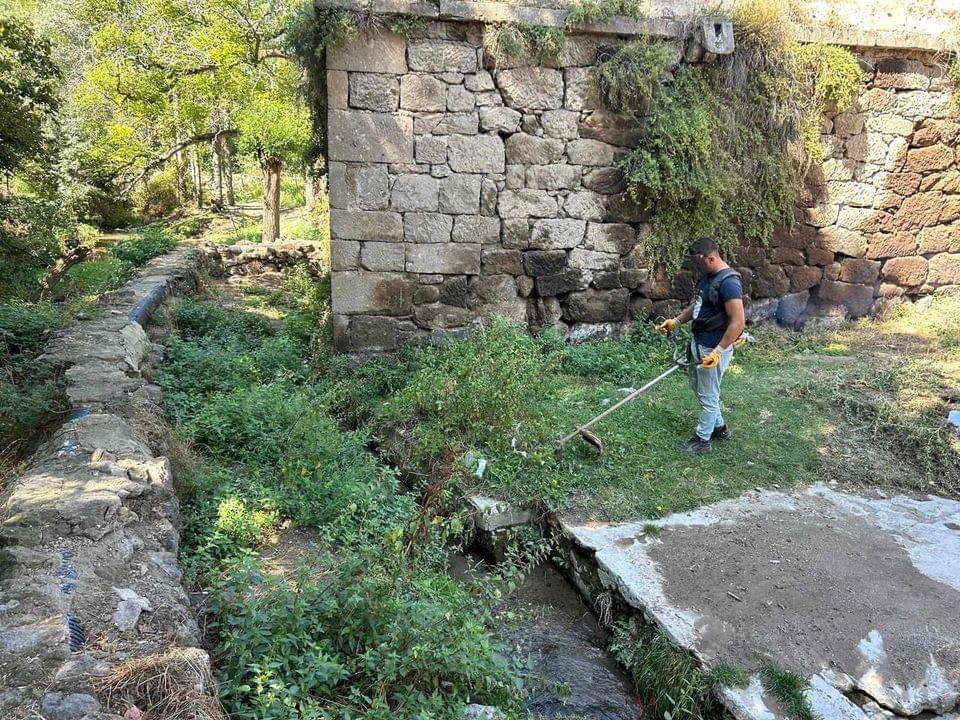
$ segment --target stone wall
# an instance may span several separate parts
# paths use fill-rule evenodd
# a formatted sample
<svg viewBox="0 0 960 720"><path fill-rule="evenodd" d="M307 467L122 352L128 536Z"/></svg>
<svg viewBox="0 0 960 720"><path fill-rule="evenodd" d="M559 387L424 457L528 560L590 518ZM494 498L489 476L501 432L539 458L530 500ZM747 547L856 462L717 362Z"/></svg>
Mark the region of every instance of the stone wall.
<svg viewBox="0 0 960 720"><path fill-rule="evenodd" d="M533 331L553 326L578 338L610 334L638 315L674 313L692 295L693 277L685 272L671 280L648 267L639 243L649 230L648 219L630 199L614 160L638 141L636 129L601 107L594 75L598 48L628 41L627 37L593 32L571 37L562 61L553 67L493 66L482 49L482 25L436 21L410 40L386 32L328 51L329 165L335 342L340 351L390 350L409 339L458 329L495 314L526 323ZM861 49L867 84L851 111L824 120L827 162L812 171L795 227L776 233L768 249L744 248L736 258L751 300L750 317L800 324L810 315L861 316L877 308L876 298L919 295L960 283L960 258L955 221L960 217L954 152L957 142L943 70L932 54Z"/></svg>
<svg viewBox="0 0 960 720"><path fill-rule="evenodd" d="M52 339L40 360L64 371L70 410L63 423L6 485L0 497L0 717L103 720L120 718L102 707L103 695L96 692L98 682L125 662L150 657L187 666L197 677L196 701L215 696L207 655L200 647L200 635L188 596L181 585L177 559L179 508L168 459L163 456L165 434L159 388L149 380L162 348L151 341L144 327L157 308L172 295L193 292L202 260L196 250L182 247L145 265L138 277L104 299L102 317L72 325Z"/></svg>

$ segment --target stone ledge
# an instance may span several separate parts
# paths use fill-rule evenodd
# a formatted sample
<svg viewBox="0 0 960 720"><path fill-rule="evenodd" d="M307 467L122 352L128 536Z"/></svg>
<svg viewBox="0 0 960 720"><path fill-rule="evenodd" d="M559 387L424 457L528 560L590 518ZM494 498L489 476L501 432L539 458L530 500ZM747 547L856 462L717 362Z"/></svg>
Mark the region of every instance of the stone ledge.
<svg viewBox="0 0 960 720"><path fill-rule="evenodd" d="M536 24L554 27L564 27L569 10L522 3L466 0L439 0L439 4L423 0L408 2L401 0L369 0L363 7L377 13L415 16L444 21L479 22L515 22L523 24ZM941 52L950 50L947 36L915 32L880 30L867 31L856 28L833 28L821 26L801 26L798 30L798 39L802 42L818 42L855 47L897 49ZM690 35L689 18L651 18L640 21L624 16L617 16L609 21L581 25L576 28L577 34L594 34L632 36L637 35L672 38L682 38ZM315 7L357 9L359 3L355 0L315 0Z"/></svg>
<svg viewBox="0 0 960 720"><path fill-rule="evenodd" d="M5 685L0 700L3 717L81 717L90 720L111 719L95 696L96 681L124 661L166 653L173 645L189 648L199 666L208 663L176 560L179 510L168 459L155 453L163 428L159 389L144 375L156 350L142 327L170 296L194 292L203 258L195 248L182 246L148 263L134 279L102 299L103 318L70 325L49 342L43 361L65 370L66 392L75 402L61 427L33 455L0 495L0 674Z"/></svg>

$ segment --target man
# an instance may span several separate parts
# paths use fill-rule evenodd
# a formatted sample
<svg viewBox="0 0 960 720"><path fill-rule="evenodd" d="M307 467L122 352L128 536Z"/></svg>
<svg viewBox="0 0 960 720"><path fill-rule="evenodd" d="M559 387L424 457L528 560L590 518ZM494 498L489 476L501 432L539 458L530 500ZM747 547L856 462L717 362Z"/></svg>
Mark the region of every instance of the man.
<svg viewBox="0 0 960 720"><path fill-rule="evenodd" d="M745 322L742 282L739 275L720 256L716 242L705 236L692 245L685 253L702 276L698 283L694 300L681 314L658 325L657 330L664 334L671 332L682 324L692 320L693 337L688 352L689 359L693 360L690 371L690 381L700 403L701 411L695 435L678 447L682 452L698 454L712 450L712 440L726 440L731 433L721 414L720 387L723 375L733 356L733 346L743 333Z"/></svg>

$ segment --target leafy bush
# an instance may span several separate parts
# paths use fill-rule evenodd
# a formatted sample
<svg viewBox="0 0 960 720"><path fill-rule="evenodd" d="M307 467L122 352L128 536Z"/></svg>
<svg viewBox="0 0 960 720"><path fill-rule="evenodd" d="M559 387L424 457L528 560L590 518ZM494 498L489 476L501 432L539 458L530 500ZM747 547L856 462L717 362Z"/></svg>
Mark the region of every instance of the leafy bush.
<svg viewBox="0 0 960 720"><path fill-rule="evenodd" d="M154 226L148 226L136 237L117 243L110 248L110 255L135 267L139 267L155 257L165 253L176 245L176 239L161 228Z"/></svg>
<svg viewBox="0 0 960 720"><path fill-rule="evenodd" d="M577 0L571 6L565 22L568 29L574 28L580 25L607 21L619 15L640 19L644 18L643 11L643 3L639 0Z"/></svg>
<svg viewBox="0 0 960 720"><path fill-rule="evenodd" d="M667 43L638 40L619 48L611 55L602 55L598 73L599 89L607 104L615 110L628 116L639 116L645 113L653 96L659 91L665 75L676 60L676 50Z"/></svg>
<svg viewBox="0 0 960 720"><path fill-rule="evenodd" d="M487 23L484 28L483 44L486 52L498 67L507 62L524 62L528 60L537 65L554 62L561 58L566 45L566 36L560 28L538 25L522 25L515 23Z"/></svg>
<svg viewBox="0 0 960 720"><path fill-rule="evenodd" d="M96 259L88 260L71 267L64 276L62 281L56 287L54 292L58 299L79 298L92 299L104 292L121 286L134 275L135 269L131 264L111 255L107 255Z"/></svg>
<svg viewBox="0 0 960 720"><path fill-rule="evenodd" d="M52 331L59 327L62 320L61 310L55 305L47 302L35 303L11 302L1 302L0 310L0 358L17 353L37 352L41 350Z"/></svg>
<svg viewBox="0 0 960 720"><path fill-rule="evenodd" d="M166 217L173 213L180 205L180 200L177 186L179 169L175 163L171 163L166 167L148 176L145 182L139 185L134 193L134 204L142 215L148 219L158 219Z"/></svg>
<svg viewBox="0 0 960 720"><path fill-rule="evenodd" d="M253 564L240 567L212 592L213 611L219 618L222 701L233 718L290 719L305 717L353 718L358 716L388 718L460 718L466 702L488 703L506 709L519 710L520 684L502 649L490 640L473 601L455 581L443 573L420 568L414 575L384 561L381 553L372 549L339 559L336 570L303 572L294 585L265 575Z"/></svg>

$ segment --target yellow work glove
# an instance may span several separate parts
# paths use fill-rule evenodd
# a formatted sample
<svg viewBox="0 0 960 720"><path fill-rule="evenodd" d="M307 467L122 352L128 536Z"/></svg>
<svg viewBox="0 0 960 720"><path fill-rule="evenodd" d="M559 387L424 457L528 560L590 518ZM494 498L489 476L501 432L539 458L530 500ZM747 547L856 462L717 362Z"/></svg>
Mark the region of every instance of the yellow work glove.
<svg viewBox="0 0 960 720"><path fill-rule="evenodd" d="M702 359L701 366L704 369L712 369L717 367L720 363L720 355L716 349L715 349Z"/></svg>
<svg viewBox="0 0 960 720"><path fill-rule="evenodd" d="M672 332L677 328L679 324L677 320L672 318L663 321L663 322L656 326L656 330L661 334L666 335Z"/></svg>

